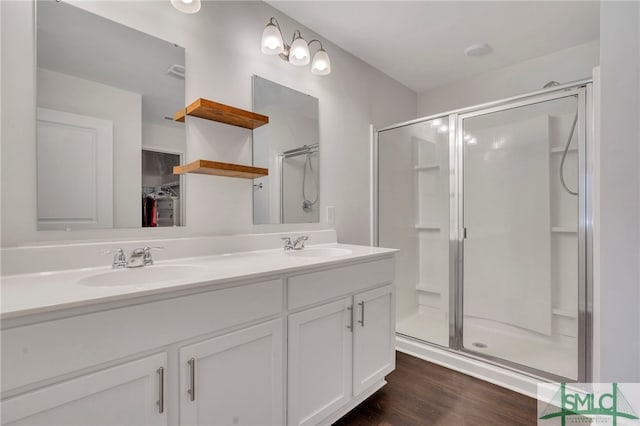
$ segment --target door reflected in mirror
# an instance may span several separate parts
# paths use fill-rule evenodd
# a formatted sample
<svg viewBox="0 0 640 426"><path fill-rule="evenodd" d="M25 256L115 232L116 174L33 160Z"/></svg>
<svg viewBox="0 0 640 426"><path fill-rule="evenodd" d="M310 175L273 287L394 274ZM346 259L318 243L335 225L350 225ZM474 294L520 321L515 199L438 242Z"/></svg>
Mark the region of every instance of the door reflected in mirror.
<svg viewBox="0 0 640 426"><path fill-rule="evenodd" d="M166 165L177 163L185 155L186 143L184 124L173 121L173 113L185 105L185 51L181 47L104 18L63 2L38 0L36 4L37 12L37 199L38 230L59 230L176 226L183 224L183 182Z"/></svg>
<svg viewBox="0 0 640 426"><path fill-rule="evenodd" d="M269 116L269 125L253 130L253 165L270 169L269 175L254 180L253 191L253 210L254 224L307 223L319 222L320 203L319 142L318 99L254 75L253 78L253 111Z"/></svg>

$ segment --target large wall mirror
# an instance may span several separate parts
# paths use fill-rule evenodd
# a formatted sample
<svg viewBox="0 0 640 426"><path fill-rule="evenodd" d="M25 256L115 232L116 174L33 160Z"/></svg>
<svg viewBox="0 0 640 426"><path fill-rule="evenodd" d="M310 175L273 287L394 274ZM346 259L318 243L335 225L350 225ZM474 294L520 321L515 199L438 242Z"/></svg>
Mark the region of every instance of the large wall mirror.
<svg viewBox="0 0 640 426"><path fill-rule="evenodd" d="M253 76L253 111L269 116L269 125L255 129L253 133L253 166L269 168L269 175L254 180L253 191L253 209L254 224L309 223L319 222L320 200L318 99L257 76Z"/></svg>
<svg viewBox="0 0 640 426"><path fill-rule="evenodd" d="M37 212L39 230L60 230L176 226L182 225L184 216L184 186L179 176L172 174L172 166L180 164L185 154L186 142L184 124L172 121L173 113L185 105L185 52L183 48L122 25L63 2L38 0L36 4L37 48Z"/></svg>

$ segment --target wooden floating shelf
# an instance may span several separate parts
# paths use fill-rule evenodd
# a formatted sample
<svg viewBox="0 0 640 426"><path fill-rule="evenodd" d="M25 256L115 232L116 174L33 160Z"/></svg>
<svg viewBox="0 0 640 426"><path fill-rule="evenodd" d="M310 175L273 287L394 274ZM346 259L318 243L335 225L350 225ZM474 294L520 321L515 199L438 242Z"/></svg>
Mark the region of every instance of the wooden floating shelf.
<svg viewBox="0 0 640 426"><path fill-rule="evenodd" d="M180 122L184 122L186 115L197 117L249 129L254 129L269 123L269 117L264 115L208 100L203 98L199 98L188 106L183 110L177 111L174 115L174 120Z"/></svg>
<svg viewBox="0 0 640 426"><path fill-rule="evenodd" d="M180 174L191 173L230 177L250 179L256 178L268 175L268 169L242 165L204 160L198 160L182 166L176 166L172 169L174 174Z"/></svg>

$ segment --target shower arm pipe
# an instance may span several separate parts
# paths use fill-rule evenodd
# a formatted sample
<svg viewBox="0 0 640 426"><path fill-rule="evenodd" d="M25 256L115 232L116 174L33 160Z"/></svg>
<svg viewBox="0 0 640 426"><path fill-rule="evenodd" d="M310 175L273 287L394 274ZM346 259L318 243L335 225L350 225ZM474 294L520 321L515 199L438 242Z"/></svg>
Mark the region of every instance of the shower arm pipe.
<svg viewBox="0 0 640 426"><path fill-rule="evenodd" d="M383 128L375 129L376 132L392 130L410 125L445 117L455 114L461 114L492 107L498 106L518 100L522 100L543 94L563 91L579 87L593 82L592 78L587 78L536 91L485 103L439 113L426 116L399 123L393 124Z"/></svg>

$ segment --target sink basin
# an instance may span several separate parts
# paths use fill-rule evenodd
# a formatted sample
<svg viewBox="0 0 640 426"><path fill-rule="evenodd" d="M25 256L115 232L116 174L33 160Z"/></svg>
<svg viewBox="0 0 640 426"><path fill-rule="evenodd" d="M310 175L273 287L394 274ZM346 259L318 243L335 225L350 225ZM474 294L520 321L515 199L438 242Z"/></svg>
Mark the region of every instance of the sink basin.
<svg viewBox="0 0 640 426"><path fill-rule="evenodd" d="M99 287L136 286L147 284L170 281L196 276L207 268L197 265L152 265L143 267L119 269L88 276L79 280L78 284L86 286Z"/></svg>
<svg viewBox="0 0 640 426"><path fill-rule="evenodd" d="M351 250L339 248L323 247L309 247L301 250L294 250L286 251L285 254L289 256L298 257L311 258L330 257L346 255L351 253Z"/></svg>

